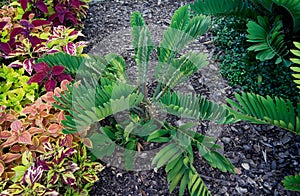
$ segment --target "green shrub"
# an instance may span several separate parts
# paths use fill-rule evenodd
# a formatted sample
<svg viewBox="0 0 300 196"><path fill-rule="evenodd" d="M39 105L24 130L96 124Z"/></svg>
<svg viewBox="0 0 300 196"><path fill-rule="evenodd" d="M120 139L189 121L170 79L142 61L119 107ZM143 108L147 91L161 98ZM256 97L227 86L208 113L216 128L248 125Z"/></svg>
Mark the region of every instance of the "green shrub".
<svg viewBox="0 0 300 196"><path fill-rule="evenodd" d="M289 68L280 64L275 64L274 60L262 61L255 60L255 56L252 52L246 51L249 45L246 41L246 21L238 19L234 17L223 17L219 18L214 18L212 26L212 31L214 35L214 42L217 48L217 52L222 51L214 57L220 62L220 71L223 77L228 80L229 84L236 87L240 86L242 91L253 92L264 96L269 95L272 97L278 96L286 99L290 99L295 105L299 100L299 95L296 86L293 81L292 72Z"/></svg>
<svg viewBox="0 0 300 196"><path fill-rule="evenodd" d="M211 195L193 164L194 156L193 150L197 150L200 156L209 163L212 167L217 168L224 172L234 172L234 166L216 150L221 147L215 144L215 139L191 130L195 123L191 122L178 126L173 125L163 117L166 113L196 120L211 120L216 123L229 123L234 121L233 117L221 106L197 95L185 94L172 91L173 87L183 82L192 74L207 64L206 55L202 53L189 52L183 55L179 55L180 51L199 36L207 31L210 19L204 16L197 16L191 19L190 15L189 6L183 6L176 11L171 21L170 27L164 32L162 41L155 51L149 32L140 12L133 13L131 17L132 35L135 54L134 58L137 66L137 85L132 85L126 73L126 66L125 61L121 56L112 53L107 55L103 58L99 57L90 57L81 63L82 74L77 65L77 60L73 58L68 61L62 61L58 59L67 58L67 55L57 54L44 59L48 62L64 62L67 70L78 70L77 78L84 78L79 85L69 85L67 94L56 99L61 105L55 106L70 113L63 122L65 133L76 133L81 129L91 128L88 132L94 147L91 151L100 158L111 155L120 147L124 149L121 158L125 168L129 170L141 167L136 159L143 143L161 143L162 147L153 159L149 157L151 164L159 168L166 164L167 179L170 184L170 193L174 190L176 186L180 186L179 195L183 195L186 189L193 195ZM149 66L155 65L149 62L150 54L157 50L158 63L155 68L158 84L153 95L148 93L147 79L149 72ZM115 118L119 116L122 120Z"/></svg>

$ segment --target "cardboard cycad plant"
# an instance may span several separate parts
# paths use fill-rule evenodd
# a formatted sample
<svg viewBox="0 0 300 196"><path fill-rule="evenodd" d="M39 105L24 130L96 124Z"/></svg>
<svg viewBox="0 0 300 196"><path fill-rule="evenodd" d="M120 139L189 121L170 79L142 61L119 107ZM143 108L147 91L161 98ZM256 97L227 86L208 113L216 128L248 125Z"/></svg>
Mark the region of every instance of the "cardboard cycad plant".
<svg viewBox="0 0 300 196"><path fill-rule="evenodd" d="M149 157L151 164L159 168L165 165L171 192L179 185L179 194L182 195L187 189L191 195L210 195L210 193L193 165L194 159L194 149L213 167L225 172L234 172L234 166L216 150L221 147L215 144L216 139L201 134L192 130L195 120L210 120L216 123L223 124L234 122L234 116L230 115L227 109L198 95L175 92L173 88L184 81L191 75L208 64L205 53L190 52L181 56L179 52L199 36L207 31L210 21L208 17L202 16L197 16L191 19L189 6L183 6L176 11L171 21L169 28L165 30L162 41L156 49L150 37L150 33L140 13L136 12L131 15L132 36L137 70L137 76L136 81L132 82L126 73L126 66L125 61L121 56L112 53L107 55L103 58L94 56L84 59L72 57L64 54L58 54L42 59L45 63L58 62L65 66L67 70L77 70L76 78L80 80L80 84L68 85L68 91L63 95L55 99L60 103L55 106L70 113L62 123L64 127L64 133L74 133L88 129L87 134L93 144L91 152L99 158L104 158L112 155L121 148L123 166L129 170L139 168L138 155L143 150L143 144L152 143L160 143L160 148L154 157ZM150 54L157 50L158 63L155 68L157 85L153 94L148 90L147 82L150 64ZM193 121L176 127L166 118L161 118L167 114L192 119ZM69 61L61 60L65 58Z"/></svg>

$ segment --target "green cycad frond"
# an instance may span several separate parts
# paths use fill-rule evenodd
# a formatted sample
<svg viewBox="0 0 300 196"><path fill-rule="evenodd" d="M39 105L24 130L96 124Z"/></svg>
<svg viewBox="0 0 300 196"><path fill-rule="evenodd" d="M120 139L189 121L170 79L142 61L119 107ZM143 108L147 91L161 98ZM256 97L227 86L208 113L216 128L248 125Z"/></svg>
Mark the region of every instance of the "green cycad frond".
<svg viewBox="0 0 300 196"><path fill-rule="evenodd" d="M167 93L159 100L167 110L168 113L183 117L196 119L199 120L210 120L217 123L221 124L225 124L232 123L234 120L232 115L230 115L228 110L221 106L201 97L193 95L187 95L172 93Z"/></svg>
<svg viewBox="0 0 300 196"><path fill-rule="evenodd" d="M193 52L190 53L181 57L181 58L177 59L173 59L170 64L168 69L164 71L166 72L159 79L160 83L162 84L162 88L161 93L157 95L158 99L167 89L171 89L177 85L185 81L189 76L193 74L200 69L208 64L207 60L206 62L207 55L203 54L204 53L197 54Z"/></svg>
<svg viewBox="0 0 300 196"><path fill-rule="evenodd" d="M296 114L292 104L289 100L286 100L276 97L273 99L269 96L265 97L251 93L243 93L241 94L235 94L235 98L237 99L238 103L232 100L228 99L227 98L227 102L236 109L228 108L237 118L237 119L244 120L254 123L263 124L273 124L277 126L291 131L297 134L300 134L300 113ZM298 111L300 108L300 104L298 104Z"/></svg>
<svg viewBox="0 0 300 196"><path fill-rule="evenodd" d="M178 184L180 186L179 191L179 195L182 195L187 187L191 195L210 195L210 193L202 180L193 165L194 160L194 156L192 146L196 146L199 151L201 156L205 158L211 166L222 170L224 172L229 171L234 173L234 166L230 162L230 161L218 153L213 149L217 148L221 148L214 143L216 139L204 136L190 130L191 124L185 124L177 129L176 134L172 137L172 141L167 145L160 150L154 158L152 162L154 164L159 168L166 164L165 170L168 174L167 179L170 184L170 192L172 192Z"/></svg>
<svg viewBox="0 0 300 196"><path fill-rule="evenodd" d="M66 121L63 121L65 128L64 132L71 133L78 132L77 128L88 127L94 123L103 119L111 115L127 109L129 109L141 103L143 96L141 93L135 93L135 87L122 83L114 83L110 85L99 86L95 80L92 84L86 83L76 86L72 85L68 85L68 91L55 98L62 106L56 105L58 108L69 112L71 116L68 116Z"/></svg>
<svg viewBox="0 0 300 196"><path fill-rule="evenodd" d="M258 43L248 48L247 50L259 52L255 57L261 61L269 60L275 58L276 58L276 64L283 63L287 66L291 65L289 61L284 59L289 52L284 39L285 37L283 29L283 25L281 19L280 21L278 16L274 23L275 24L269 24L269 21L267 17L258 16L258 23L251 21L247 23L247 30L249 34L247 36L248 40L246 41Z"/></svg>
<svg viewBox="0 0 300 196"><path fill-rule="evenodd" d="M191 195L210 195L209 191L202 180L193 166L193 154L192 150L191 141L189 137L181 133L177 133L173 138L174 142L170 143L164 147L157 153L152 162L152 164L156 164L156 167L159 168L166 164L165 170L167 173L167 179L170 185L170 194L178 184L180 186L179 191L179 195L182 196L187 187Z"/></svg>
<svg viewBox="0 0 300 196"><path fill-rule="evenodd" d="M248 1L238 0L199 0L190 6L195 13L200 14L210 15L219 16L234 16L241 17L246 19L250 17L255 19L258 13L253 9L251 7Z"/></svg>
<svg viewBox="0 0 300 196"><path fill-rule="evenodd" d="M294 65L290 68L296 73L292 75L296 78L295 79L294 82L296 83L298 88L300 89L300 43L296 42L294 42L295 47L299 50L291 50L292 53L298 57L299 58L291 58L290 60L297 65Z"/></svg>
<svg viewBox="0 0 300 196"><path fill-rule="evenodd" d="M190 20L190 15L189 6L183 6L176 11L172 19L170 27L165 31L163 35L163 39L158 49L158 58L159 62L168 65L171 61L185 46L191 42L198 36L206 32L208 28L210 21L209 17L202 16L198 16L196 19Z"/></svg>
<svg viewBox="0 0 300 196"><path fill-rule="evenodd" d="M289 12L293 19L293 29L294 33L295 33L300 31L300 5L299 0L273 0L273 2L279 6L281 6L283 7Z"/></svg>
<svg viewBox="0 0 300 196"><path fill-rule="evenodd" d="M158 64L156 67L156 78L159 83L158 87L155 92L160 92L162 88L170 88L171 82L174 85L178 84L178 81L184 81L180 80L189 76L184 71L179 69L185 66L184 59L189 59L186 57L182 57L181 60L174 60L177 54L186 46L193 41L200 35L206 32L210 23L210 18L203 16L197 16L190 20L190 15L189 6L183 6L176 11L172 19L170 27L165 31L163 35L163 39L158 48ZM199 58L199 63L193 61L194 65L191 67L201 67L205 64L203 61L203 55L198 55L193 54L191 58ZM171 75L175 72L178 74L173 76L173 81L169 80ZM165 93L164 90L161 94ZM160 97L158 95L157 99ZM157 95L158 93L154 94Z"/></svg>
<svg viewBox="0 0 300 196"><path fill-rule="evenodd" d="M128 82L128 77L126 73L126 63L123 57L119 55L114 53L111 53L107 55L106 54L105 58L108 64L108 65L106 68L106 70L110 73L115 73L116 79L120 81L125 83Z"/></svg>
<svg viewBox="0 0 300 196"><path fill-rule="evenodd" d="M137 64L137 69L138 73L137 78L137 83L140 85L145 83L147 79L148 73L148 67L150 55L154 47L154 45L150 37L150 33L142 17L141 13L137 12L134 12L131 16L132 36L133 38L132 43L134 47L135 53L135 60Z"/></svg>
<svg viewBox="0 0 300 196"><path fill-rule="evenodd" d="M294 176L286 176L284 180L283 179L283 183L285 187L287 190L296 191L300 191L300 173Z"/></svg>

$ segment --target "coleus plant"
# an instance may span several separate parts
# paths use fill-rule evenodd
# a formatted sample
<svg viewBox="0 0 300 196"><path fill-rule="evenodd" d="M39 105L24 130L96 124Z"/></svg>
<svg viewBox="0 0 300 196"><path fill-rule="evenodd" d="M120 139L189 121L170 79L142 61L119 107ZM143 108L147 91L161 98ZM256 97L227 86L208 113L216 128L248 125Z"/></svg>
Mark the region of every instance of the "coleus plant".
<svg viewBox="0 0 300 196"><path fill-rule="evenodd" d="M74 41L80 36L84 36L81 32L74 29L63 27L65 26L52 27L51 23L43 19L36 19L36 17L33 13L29 14L26 18L20 19L19 9L15 8L15 5L10 7L7 7L3 10L0 9L0 14L2 14L5 19L0 20L0 33L2 31L0 45L0 56L10 63L9 66L16 67L24 67L27 72L31 74L33 69L32 68L35 58L41 57L44 54L54 53L60 51L68 53L72 55L80 55L83 49L86 45L84 41L76 42ZM4 14L8 14L5 17Z"/></svg>
<svg viewBox="0 0 300 196"><path fill-rule="evenodd" d="M24 16L28 15L28 13L33 13L37 14L42 17L46 18L53 23L54 26L63 25L68 27L76 25L82 25L81 19L86 16L88 8L88 4L91 0L46 0L48 1L40 0L19 0L20 3L22 7L25 12Z"/></svg>
<svg viewBox="0 0 300 196"><path fill-rule="evenodd" d="M87 156L84 144L90 147L91 143L86 139L77 135L63 134L61 120L65 119L62 111L54 109L52 105L55 101L53 95L59 96L66 88L67 81L61 82L61 88L57 88L52 92L47 93L37 100L31 105L23 109L22 116L16 113L4 112L5 108L1 108L0 115L0 181L2 182L0 188L0 195L33 195L33 193L38 195L55 194L87 195L93 183L98 180L96 174L104 168L100 164L91 162Z"/></svg>
<svg viewBox="0 0 300 196"><path fill-rule="evenodd" d="M6 106L6 109L12 109L18 112L22 110L24 106L31 103L35 100L37 96L38 86L37 84L28 84L27 82L29 81L30 77L24 75L24 70L23 68L15 70L4 65L0 68L0 105L2 106Z"/></svg>
<svg viewBox="0 0 300 196"><path fill-rule="evenodd" d="M32 76L28 82L28 84L37 83L40 85L44 84L46 91L53 91L57 85L57 83L59 84L64 80L72 81L72 77L68 74L64 73L65 67L63 66L54 66L50 68L48 64L44 62L40 62L36 64L33 67L36 73L36 74Z"/></svg>

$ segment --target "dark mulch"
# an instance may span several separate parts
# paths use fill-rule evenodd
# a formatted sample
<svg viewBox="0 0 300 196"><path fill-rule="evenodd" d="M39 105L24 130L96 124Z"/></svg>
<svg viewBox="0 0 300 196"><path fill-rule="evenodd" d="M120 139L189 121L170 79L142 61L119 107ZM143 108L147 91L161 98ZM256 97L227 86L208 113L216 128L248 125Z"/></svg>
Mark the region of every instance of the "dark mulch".
<svg viewBox="0 0 300 196"><path fill-rule="evenodd" d="M198 170L206 184L214 195L297 195L297 193L284 190L283 186L281 182L286 175L291 175L300 172L299 162L300 160L300 137L280 129L273 126L259 125L255 125L243 122L228 126L215 127L207 122L201 122L198 131L217 136L217 143L223 146L223 154L232 161L236 168L236 174L224 173L212 168L198 156L195 161L195 166ZM130 14L134 11L140 11L143 15L147 24L153 25L152 32L153 34L157 33L157 41L161 38L161 30L169 25L171 17L176 9L180 6L193 1L173 1L163 0L159 6L157 0L143 1L124 1L118 0L112 1L108 0L95 3L91 3L89 12L85 21L85 28L83 32L86 36L85 40L89 41L89 45L85 51L100 54L106 54L110 51L121 53L131 69L134 65L133 60L133 49L130 43ZM156 170L132 171L128 172L108 165L105 170L98 174L100 179L95 185L90 195L170 195L165 173L163 169ZM214 91L214 85L208 84L210 76L205 71L200 71L190 78L186 85L194 91L208 97L213 97ZM205 52L212 55L214 48L212 44L205 45L200 43L211 40L211 36L209 33L197 40L197 43L192 45L189 49L205 51ZM227 96L232 96L233 90L221 81L223 86L221 90ZM212 62L209 68L213 68L217 67L216 63ZM171 195L179 194L177 188ZM211 125L211 129L206 127Z"/></svg>

